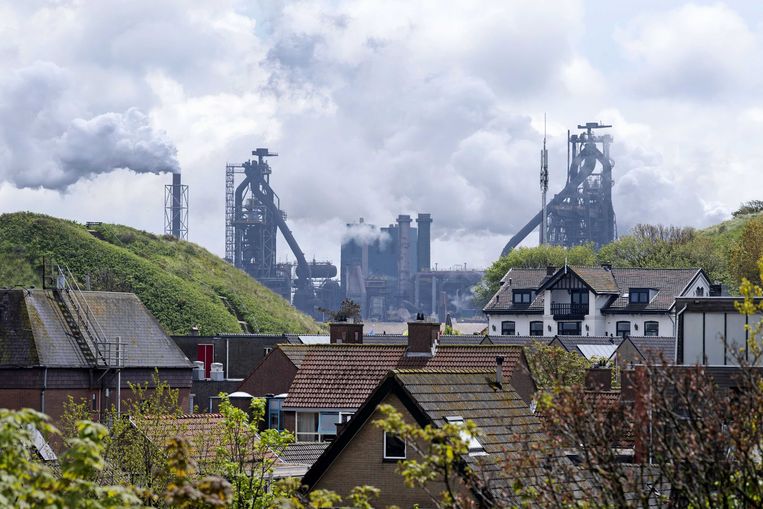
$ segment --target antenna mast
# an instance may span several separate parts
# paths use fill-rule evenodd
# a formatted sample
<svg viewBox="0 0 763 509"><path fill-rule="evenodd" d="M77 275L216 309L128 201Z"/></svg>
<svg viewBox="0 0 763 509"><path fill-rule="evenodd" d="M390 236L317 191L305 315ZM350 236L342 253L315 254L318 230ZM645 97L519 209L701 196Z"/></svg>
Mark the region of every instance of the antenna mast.
<svg viewBox="0 0 763 509"><path fill-rule="evenodd" d="M542 194L542 219L539 231L539 244L542 245L547 242L546 236L547 224L547 209L546 198L547 194L549 177L548 170L548 152L546 146L546 115L544 112L544 132L543 147L541 151L540 178L540 186Z"/></svg>

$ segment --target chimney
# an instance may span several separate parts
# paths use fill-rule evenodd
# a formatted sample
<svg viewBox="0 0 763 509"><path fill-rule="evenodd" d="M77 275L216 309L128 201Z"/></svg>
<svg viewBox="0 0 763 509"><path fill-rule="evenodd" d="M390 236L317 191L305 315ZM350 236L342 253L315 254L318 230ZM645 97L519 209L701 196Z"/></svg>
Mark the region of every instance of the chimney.
<svg viewBox="0 0 763 509"><path fill-rule="evenodd" d="M200 330L198 326L193 326L190 331L190 336L199 336L200 334Z"/></svg>
<svg viewBox="0 0 763 509"><path fill-rule="evenodd" d="M354 323L343 321L345 322L333 322L329 324L330 344L363 344L363 323Z"/></svg>
<svg viewBox="0 0 763 509"><path fill-rule="evenodd" d="M418 228L417 253L417 271L421 272L430 270L431 262L430 254L431 238L431 222L432 224L431 214L427 213L419 213L416 220Z"/></svg>
<svg viewBox="0 0 763 509"><path fill-rule="evenodd" d="M612 264L610 263L602 263L601 266L604 270L609 271L611 271L612 268Z"/></svg>
<svg viewBox="0 0 763 509"><path fill-rule="evenodd" d="M172 180L172 206L171 229L171 234L176 238L180 239L181 221L181 191L182 187L181 180L181 174L179 172L173 173Z"/></svg>
<svg viewBox="0 0 763 509"><path fill-rule="evenodd" d="M546 271L547 276L549 276L553 275L556 271L556 267L552 266L547 266Z"/></svg>
<svg viewBox="0 0 763 509"><path fill-rule="evenodd" d="M440 322L425 322L423 313L418 313L416 321L408 322L408 346L406 356L411 357L432 357L435 353L440 334Z"/></svg>
<svg viewBox="0 0 763 509"><path fill-rule="evenodd" d="M503 363L504 359L501 355L496 358L496 377L495 381L497 386L501 388L503 387Z"/></svg>
<svg viewBox="0 0 763 509"><path fill-rule="evenodd" d="M722 296L723 294L723 285L717 282L715 284L711 284L709 290L709 296Z"/></svg>
<svg viewBox="0 0 763 509"><path fill-rule="evenodd" d="M613 388L611 382L612 372L610 368L595 366L587 369L584 385L585 383L585 389L597 391L609 391Z"/></svg>

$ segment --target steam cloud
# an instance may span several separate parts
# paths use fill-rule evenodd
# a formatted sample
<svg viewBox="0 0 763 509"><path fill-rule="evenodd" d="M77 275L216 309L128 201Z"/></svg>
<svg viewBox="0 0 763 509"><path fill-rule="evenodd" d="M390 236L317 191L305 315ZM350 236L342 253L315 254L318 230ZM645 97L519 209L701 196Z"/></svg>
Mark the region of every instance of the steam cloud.
<svg viewBox="0 0 763 509"><path fill-rule="evenodd" d="M64 190L79 180L124 168L140 173L179 172L179 166L176 157L176 149L164 134L153 128L147 115L133 107L122 113L111 112L90 116L79 114L68 74L53 64L39 63L18 71L0 86L0 152L0 180L10 182L18 187Z"/></svg>
<svg viewBox="0 0 763 509"><path fill-rule="evenodd" d="M342 238L342 245L346 244L352 241L360 245L371 244L378 241L381 248L384 248L387 243L391 240L388 233L369 224L365 223L351 224L346 230Z"/></svg>

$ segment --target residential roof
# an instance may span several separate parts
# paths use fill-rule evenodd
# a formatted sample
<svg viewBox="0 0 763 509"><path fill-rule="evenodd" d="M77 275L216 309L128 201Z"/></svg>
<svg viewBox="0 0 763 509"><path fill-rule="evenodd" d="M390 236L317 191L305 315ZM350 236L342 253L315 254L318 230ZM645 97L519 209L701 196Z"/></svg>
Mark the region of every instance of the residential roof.
<svg viewBox="0 0 763 509"><path fill-rule="evenodd" d="M330 442L293 442L280 454L280 458L287 463L300 464L311 466L324 451Z"/></svg>
<svg viewBox="0 0 763 509"><path fill-rule="evenodd" d="M218 413L195 413L197 414L169 415L142 418L140 422L141 429L152 442L159 446L164 446L163 442L169 438L178 435L186 439L191 446L192 456L195 462L201 464L211 462L216 458L218 449L223 444L224 416Z"/></svg>
<svg viewBox="0 0 763 509"><path fill-rule="evenodd" d="M703 271L698 268L617 268L569 266L558 270L551 276L546 276L546 269L510 269L502 280L502 285L483 310L486 313L538 313L543 311L543 290L552 285L567 274L574 274L587 286L597 294L612 295L612 300L602 308L602 313L643 313L668 311L675 300ZM631 288L645 288L657 290L650 302L641 304L630 304L629 293ZM533 289L538 293L530 305L514 305L512 299L513 289Z"/></svg>
<svg viewBox="0 0 763 509"><path fill-rule="evenodd" d="M305 354L298 371L292 382L283 405L284 408L316 408L357 409L390 370L406 368L411 369L494 368L498 356L504 357L503 371L505 379L510 380L515 368L520 361L522 354L521 346L457 345L440 345L433 357L405 357L407 348L403 346L335 344L304 346Z"/></svg>
<svg viewBox="0 0 763 509"><path fill-rule="evenodd" d="M483 479L488 479L488 490L506 490L511 488L500 460L506 452L516 447L518 443L524 445L540 439L542 434L540 421L534 416L527 405L509 385L496 386L493 371L476 369L401 369L389 373L347 425L345 429L311 468L303 479L303 483L309 487L313 486L372 415L378 404L390 393L396 394L421 426L427 425L442 426L447 422L446 417L452 418L457 416L475 422L480 433L477 439L487 455L481 456L464 456L464 460L473 466L480 465Z"/></svg>
<svg viewBox="0 0 763 509"><path fill-rule="evenodd" d="M507 345L527 346L536 341L546 344L553 340L553 337L535 336L500 335L488 335L483 343L484 344Z"/></svg>
<svg viewBox="0 0 763 509"><path fill-rule="evenodd" d="M569 352L575 352L585 356L582 350L578 348L580 345L584 345L604 347L613 347L612 351L605 357L609 357L623 339L619 337L597 336L580 336L558 335L550 342L552 343L556 341L561 344L562 347Z"/></svg>
<svg viewBox="0 0 763 509"><path fill-rule="evenodd" d="M675 300L702 271L696 268L678 269L649 269L627 268L612 268L611 270L621 290L620 296L607 305L602 311L644 312L655 311L668 311ZM659 290L648 304L630 304L628 295L630 288L646 288Z"/></svg>
<svg viewBox="0 0 763 509"><path fill-rule="evenodd" d="M576 346L578 350L586 359L590 360L597 358L609 359L615 351L619 345L617 344L578 344Z"/></svg>
<svg viewBox="0 0 763 509"><path fill-rule="evenodd" d="M30 289L0 290L0 366L91 367L83 351L77 344L52 290ZM193 366L172 339L166 335L159 324L134 293L128 293L91 291L82 293L78 298L85 301L93 316L101 327L106 341L114 343L120 338L122 347L122 366L128 367L189 368ZM112 353L117 349L111 344Z"/></svg>
<svg viewBox="0 0 763 509"><path fill-rule="evenodd" d="M629 340L645 359L652 362L660 362L664 359L669 364L675 364L676 346L676 338L672 337L628 337L625 341Z"/></svg>
<svg viewBox="0 0 763 509"><path fill-rule="evenodd" d="M529 305L514 305L511 291L516 290L529 289L536 290L545 282L548 277L546 268L511 268L502 279L500 288L483 309L485 313L511 311L531 312L535 313L543 311L543 296L542 292L536 296L533 302Z"/></svg>

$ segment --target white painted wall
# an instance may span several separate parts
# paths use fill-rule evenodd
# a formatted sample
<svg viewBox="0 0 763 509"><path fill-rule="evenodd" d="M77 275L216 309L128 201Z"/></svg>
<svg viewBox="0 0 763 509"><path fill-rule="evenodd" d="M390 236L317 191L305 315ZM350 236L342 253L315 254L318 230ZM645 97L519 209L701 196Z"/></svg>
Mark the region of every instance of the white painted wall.
<svg viewBox="0 0 763 509"><path fill-rule="evenodd" d="M744 349L746 341L745 321L746 317L735 312L694 312L686 311L682 313L683 327L683 363L687 365L699 364L714 365L737 365L733 353L733 349ZM749 316L749 323L753 325L763 319L763 315Z"/></svg>

